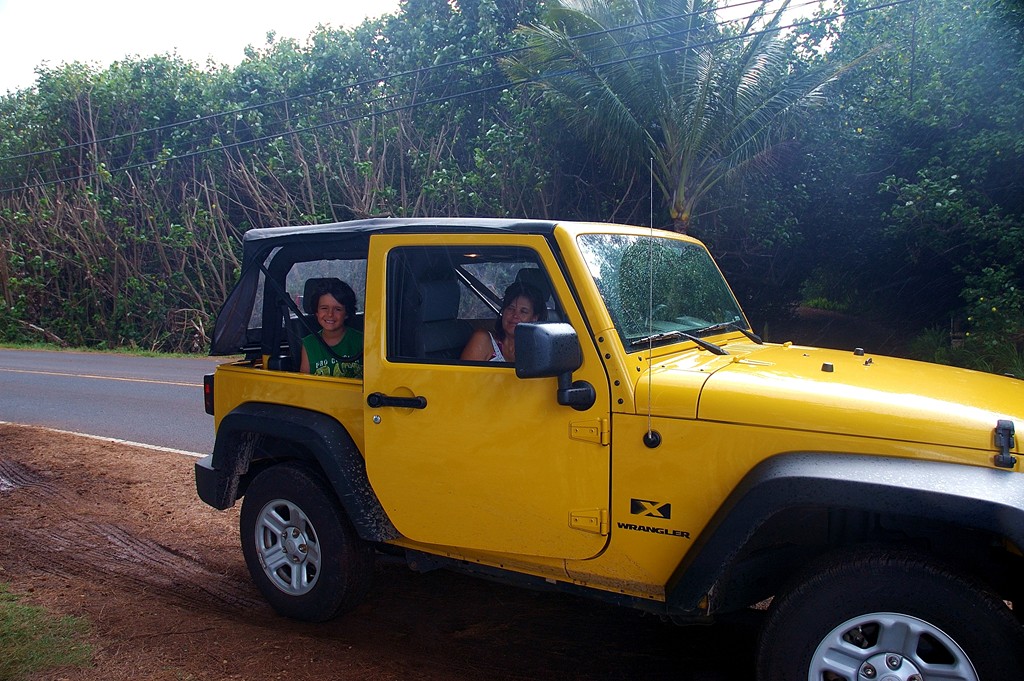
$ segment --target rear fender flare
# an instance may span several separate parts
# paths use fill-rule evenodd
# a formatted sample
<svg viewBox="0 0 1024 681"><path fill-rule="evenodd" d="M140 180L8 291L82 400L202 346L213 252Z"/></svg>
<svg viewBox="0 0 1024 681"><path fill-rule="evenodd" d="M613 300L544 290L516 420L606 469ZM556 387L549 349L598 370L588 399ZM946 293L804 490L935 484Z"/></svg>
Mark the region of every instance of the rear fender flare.
<svg viewBox="0 0 1024 681"><path fill-rule="evenodd" d="M291 443L312 457L337 495L342 506L361 538L371 541L387 541L399 536L368 481L364 459L344 426L332 417L321 413L288 406L253 402L240 405L224 417L220 423L213 454L196 465L214 469L217 482L215 489L201 494L206 502L217 508L227 508L237 500L240 479L248 472L257 448L256 441L262 435Z"/></svg>

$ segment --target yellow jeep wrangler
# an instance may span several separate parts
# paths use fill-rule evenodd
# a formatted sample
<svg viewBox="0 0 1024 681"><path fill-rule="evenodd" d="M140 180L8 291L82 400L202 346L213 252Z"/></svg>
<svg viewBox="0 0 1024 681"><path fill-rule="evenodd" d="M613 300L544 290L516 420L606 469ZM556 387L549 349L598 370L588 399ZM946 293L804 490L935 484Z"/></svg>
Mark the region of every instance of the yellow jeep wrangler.
<svg viewBox="0 0 1024 681"><path fill-rule="evenodd" d="M354 606L367 590L376 554L399 554L414 570L448 569L625 604L679 622L701 622L770 602L757 647L758 678L771 680L1024 679L1023 599L1024 487L1014 429L1024 418L1024 385L1021 380L846 350L764 343L754 332L704 245L686 236L631 226L494 219L383 219L325 225L252 230L245 235L242 275L217 320L212 355L243 355L205 378L206 409L215 417L215 451L195 465L197 489L203 502L223 510L242 498L240 543L253 580L278 613L319 622ZM362 338L362 351L337 359L362 368L361 379L300 373L304 342L334 354L318 334L318 291L340 279L356 294L344 311L345 332ZM507 287L528 286L539 309L521 311L495 357L461 358L471 337L501 337Z"/></svg>

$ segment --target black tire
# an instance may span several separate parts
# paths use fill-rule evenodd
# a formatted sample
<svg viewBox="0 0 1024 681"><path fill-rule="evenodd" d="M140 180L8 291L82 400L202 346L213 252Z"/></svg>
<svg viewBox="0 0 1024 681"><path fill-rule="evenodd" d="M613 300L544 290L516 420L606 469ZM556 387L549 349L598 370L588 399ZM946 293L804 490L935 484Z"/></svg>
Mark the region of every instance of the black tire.
<svg viewBox="0 0 1024 681"><path fill-rule="evenodd" d="M371 547L359 539L328 484L312 470L299 464L289 463L274 466L260 473L250 485L245 495L240 516L240 533L243 552L252 579L265 598L279 614L298 620L322 622L356 606L368 591L373 573L373 553Z"/></svg>
<svg viewBox="0 0 1024 681"><path fill-rule="evenodd" d="M924 681L935 678L980 681L999 681L1024 678L1024 631L1004 602L977 581L923 555L895 550L865 548L841 553L817 563L796 580L794 588L774 599L758 643L758 681L864 681L869 678L904 680L916 677ZM875 668L865 673L865 664Z"/></svg>

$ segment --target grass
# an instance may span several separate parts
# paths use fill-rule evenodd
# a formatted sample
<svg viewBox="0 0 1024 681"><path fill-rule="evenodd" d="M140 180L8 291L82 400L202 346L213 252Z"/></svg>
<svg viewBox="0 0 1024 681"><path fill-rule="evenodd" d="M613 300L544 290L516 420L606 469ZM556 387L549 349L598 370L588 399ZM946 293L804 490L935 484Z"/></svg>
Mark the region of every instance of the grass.
<svg viewBox="0 0 1024 681"><path fill-rule="evenodd" d="M1017 378L1024 378L1024 352L1014 339L1005 339L985 340L969 337L955 344L951 342L949 331L941 328L931 328L921 332L910 344L910 356L915 359L967 368L992 373L1010 375Z"/></svg>
<svg viewBox="0 0 1024 681"><path fill-rule="evenodd" d="M826 311L846 313L850 312L850 305L847 303L830 299L830 298L820 296L807 299L801 302L803 306Z"/></svg>
<svg viewBox="0 0 1024 681"><path fill-rule="evenodd" d="M0 349L23 350L40 350L62 352L75 352L113 354L119 354L145 357L203 359L209 357L208 348L199 353L173 353L156 351L127 346L117 348L95 347L63 347L52 343L34 342L30 343L6 342L0 342Z"/></svg>
<svg viewBox="0 0 1024 681"><path fill-rule="evenodd" d="M92 662L92 648L83 641L88 632L88 622L79 618L54 615L39 607L22 604L17 596L11 593L6 584L0 584L0 681L23 681L42 671L68 666L86 667Z"/></svg>

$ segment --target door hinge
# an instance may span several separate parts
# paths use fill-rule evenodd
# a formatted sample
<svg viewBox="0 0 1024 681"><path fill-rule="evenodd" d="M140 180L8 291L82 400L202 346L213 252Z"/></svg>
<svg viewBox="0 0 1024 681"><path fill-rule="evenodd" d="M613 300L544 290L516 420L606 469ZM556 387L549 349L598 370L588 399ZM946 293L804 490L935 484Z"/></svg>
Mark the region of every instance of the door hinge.
<svg viewBox="0 0 1024 681"><path fill-rule="evenodd" d="M569 435L571 439L579 440L604 445L610 445L610 433L609 422L607 418L596 419L570 422L569 427Z"/></svg>
<svg viewBox="0 0 1024 681"><path fill-rule="evenodd" d="M571 511L569 517L569 526L573 529L579 530L604 536L609 534L609 519L607 509L587 509L583 510Z"/></svg>
<svg viewBox="0 0 1024 681"><path fill-rule="evenodd" d="M994 443L999 452L994 458L994 466L1002 468L1013 468L1016 464L1016 458L1010 454L1010 449L1016 446L1015 441L1014 422L1010 420L998 420L997 425L994 431Z"/></svg>

